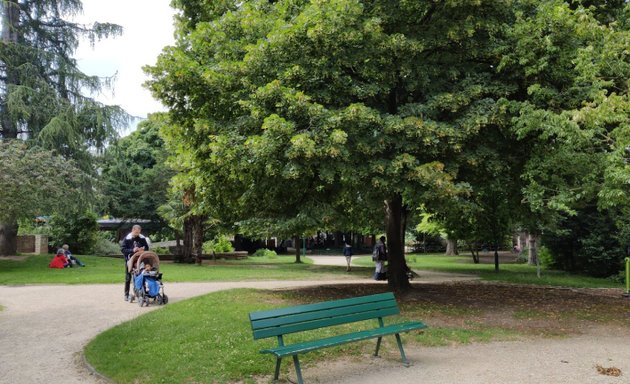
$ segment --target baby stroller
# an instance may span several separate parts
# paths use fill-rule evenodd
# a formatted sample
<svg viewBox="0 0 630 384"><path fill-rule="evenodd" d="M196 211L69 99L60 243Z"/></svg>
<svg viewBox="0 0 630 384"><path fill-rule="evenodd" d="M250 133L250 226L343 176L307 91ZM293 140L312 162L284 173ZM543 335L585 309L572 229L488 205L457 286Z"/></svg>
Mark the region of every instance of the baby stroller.
<svg viewBox="0 0 630 384"><path fill-rule="evenodd" d="M159 257L154 252L148 251L141 251L134 254L127 262L127 268L132 275L133 285L133 291L130 295L130 303L136 298L140 307L154 303L161 305L168 303L168 297L164 292L164 288L162 282L162 273L159 272Z"/></svg>

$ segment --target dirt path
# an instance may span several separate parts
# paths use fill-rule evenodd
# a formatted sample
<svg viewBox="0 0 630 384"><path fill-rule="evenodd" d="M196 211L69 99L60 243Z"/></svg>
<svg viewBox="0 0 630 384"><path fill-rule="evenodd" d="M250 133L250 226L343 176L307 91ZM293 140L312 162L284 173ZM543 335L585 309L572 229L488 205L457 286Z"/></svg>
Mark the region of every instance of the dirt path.
<svg viewBox="0 0 630 384"><path fill-rule="evenodd" d="M80 360L83 347L100 332L158 307L141 308L136 304L126 303L122 298L122 284L110 285L76 285L0 287L0 303L5 309L0 312L0 384L15 384L56 383L62 384L101 383L99 379L85 370ZM171 303L215 291L242 287L271 289L315 285L334 284L338 282L322 281L311 282L300 281L266 282L204 283L165 283L165 290ZM364 279L349 283L365 283Z"/></svg>
<svg viewBox="0 0 630 384"><path fill-rule="evenodd" d="M630 334L627 329L606 329L586 335L564 339L548 339L434 348L407 348L408 355L414 366L404 369L399 362L395 345L389 344L384 349L384 358L376 359L365 356L351 360L343 359L306 368L304 374L307 382L379 384L388 383L482 383L486 384L521 383L598 383L630 384ZM158 307L143 308L122 301L121 284L111 285L77 285L0 287L0 305L5 307L0 313L0 383L12 384L51 383L70 384L79 383L98 384L103 382L84 368L80 360L83 346L100 332ZM344 281L327 281L240 282L232 283L169 283L164 287L172 302L215 291L241 287L262 288L266 289L345 284L367 284L369 280ZM620 368L624 375L618 377L611 377L598 374L594 367L598 365ZM415 284L431 281L426 277ZM269 366L271 372L273 363L270 359Z"/></svg>
<svg viewBox="0 0 630 384"><path fill-rule="evenodd" d="M303 370L303 376L310 383L379 384L387 383L406 384L453 384L457 383L474 384L539 384L630 384L630 339L598 331L594 334L564 339L548 339L520 342L500 342L453 347L425 348L406 347L407 356L414 365L406 369L401 365L395 344L390 344L383 359L365 356L359 361L347 360L321 364ZM613 367L621 369L623 376L616 377L601 375L596 368L597 364L606 368Z"/></svg>

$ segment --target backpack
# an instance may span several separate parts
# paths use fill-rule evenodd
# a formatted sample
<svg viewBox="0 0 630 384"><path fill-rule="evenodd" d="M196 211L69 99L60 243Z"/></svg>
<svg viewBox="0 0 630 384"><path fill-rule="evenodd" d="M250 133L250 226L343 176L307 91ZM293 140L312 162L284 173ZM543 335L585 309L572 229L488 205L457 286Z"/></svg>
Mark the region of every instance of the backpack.
<svg viewBox="0 0 630 384"><path fill-rule="evenodd" d="M379 259L380 253L380 249L378 245L376 245L373 250L372 257L372 261L378 261Z"/></svg>

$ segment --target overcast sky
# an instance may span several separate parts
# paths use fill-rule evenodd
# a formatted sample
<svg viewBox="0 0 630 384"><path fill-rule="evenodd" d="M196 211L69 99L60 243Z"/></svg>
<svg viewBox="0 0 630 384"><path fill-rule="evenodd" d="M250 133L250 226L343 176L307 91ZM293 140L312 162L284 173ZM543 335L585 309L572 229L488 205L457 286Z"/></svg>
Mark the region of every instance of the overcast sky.
<svg viewBox="0 0 630 384"><path fill-rule="evenodd" d="M173 44L173 16L175 11L169 6L170 0L83 0L84 15L78 15L76 20L84 23L101 22L109 22L121 25L124 30L122 36L107 39L96 43L93 49L87 42L81 45L75 55L81 70L89 75L108 76L116 75L114 90L105 90L96 98L107 104L119 105L132 115L145 118L148 113L166 110L163 106L151 96L150 92L142 87L142 83L147 79L142 70L143 65L154 64L163 47Z"/></svg>

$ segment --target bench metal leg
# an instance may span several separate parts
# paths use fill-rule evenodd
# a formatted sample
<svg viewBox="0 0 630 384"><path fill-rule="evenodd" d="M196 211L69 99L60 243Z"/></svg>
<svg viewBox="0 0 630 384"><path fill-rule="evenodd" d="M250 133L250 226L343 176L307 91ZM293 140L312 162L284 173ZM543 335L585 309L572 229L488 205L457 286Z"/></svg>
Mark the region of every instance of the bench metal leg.
<svg viewBox="0 0 630 384"><path fill-rule="evenodd" d="M299 360L297 355L293 355L293 359L295 367L298 383L299 384L303 384L303 380L302 378Z"/></svg>
<svg viewBox="0 0 630 384"><path fill-rule="evenodd" d="M378 337L377 341L376 348L374 355L376 357L378 357L378 355L381 343L382 337Z"/></svg>
<svg viewBox="0 0 630 384"><path fill-rule="evenodd" d="M278 380L280 371L281 363L282 358L278 357L276 361L276 365L274 378L274 382Z"/></svg>
<svg viewBox="0 0 630 384"><path fill-rule="evenodd" d="M403 347L400 335L399 334L395 334L395 335L397 342L401 355L403 363L405 367L409 367L411 365L410 364L406 357Z"/></svg>

